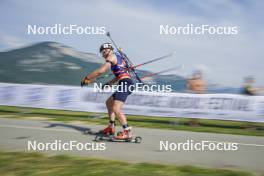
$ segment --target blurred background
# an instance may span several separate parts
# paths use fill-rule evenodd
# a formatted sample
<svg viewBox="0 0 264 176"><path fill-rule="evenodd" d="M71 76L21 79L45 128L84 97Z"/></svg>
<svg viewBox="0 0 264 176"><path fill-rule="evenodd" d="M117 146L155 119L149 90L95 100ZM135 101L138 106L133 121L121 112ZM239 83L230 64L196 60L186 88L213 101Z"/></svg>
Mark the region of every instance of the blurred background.
<svg viewBox="0 0 264 176"><path fill-rule="evenodd" d="M261 22L263 3L259 1L206 1L169 1L165 3L161 1L88 1L54 1L51 7L49 2L31 0L24 2L14 0L8 1L3 0L0 7L2 14L0 18L2 22L0 33L0 57L1 61L0 82L30 83L40 83L74 85L79 85L80 78L103 62L98 53L99 46L108 40L105 35L95 34L97 35L78 34L66 35L61 34L55 35L50 34L39 35L27 34L27 25L34 25L46 27L59 24L63 26L72 25L105 27L105 31L111 31L113 37L135 63L141 63L147 60L175 51L175 56L155 64L146 65L140 69L152 72L156 72L170 66L184 64L186 68L161 75L153 77L154 82L172 84L173 90L182 92L186 90L187 79L191 78L194 72L202 72L206 82L207 92L212 93L241 93L244 77L255 77L254 86L262 87L264 83L262 58L263 54L262 43L264 38L263 27ZM212 35L208 34L202 35L160 35L160 25L179 26L185 26L190 23L196 26L206 25L215 26L236 26L238 30L238 35Z"/></svg>
<svg viewBox="0 0 264 176"><path fill-rule="evenodd" d="M0 124L0 175L125 175L176 175L193 176L197 175L224 176L242 176L263 175L264 129L264 69L263 55L264 27L263 18L264 1L251 0L179 0L175 1L147 0L143 1L97 0L56 0L52 1L29 0L25 1L13 0L0 0L0 7ZM141 75L149 75L173 67L184 65L183 69L177 69L150 77L145 80L149 84L172 85L172 94L152 94L148 92L131 95L125 107L129 121L136 133L143 138L143 143L139 144L107 142L107 150L102 152L84 151L48 151L26 152L27 140L36 140L40 142L51 142L58 139L64 142L75 140L82 143L94 141L94 134L109 122L104 102L109 94L91 92L90 88L80 88L81 79L105 62L99 53L99 45L110 40L103 34L28 34L28 25L43 27L51 27L57 24L63 26L75 25L85 27L105 27L105 32L109 31L117 43L135 64L140 64L152 59L174 52L173 56L160 61L142 66L137 72ZM180 152L159 150L159 141L166 140L173 142L184 142L190 139L198 142L204 140L215 142L236 142L239 147L239 151L188 151ZM178 27L187 25L236 26L239 33L232 35L200 35L190 34L160 35L160 24ZM97 81L104 83L111 78L106 77Z"/></svg>

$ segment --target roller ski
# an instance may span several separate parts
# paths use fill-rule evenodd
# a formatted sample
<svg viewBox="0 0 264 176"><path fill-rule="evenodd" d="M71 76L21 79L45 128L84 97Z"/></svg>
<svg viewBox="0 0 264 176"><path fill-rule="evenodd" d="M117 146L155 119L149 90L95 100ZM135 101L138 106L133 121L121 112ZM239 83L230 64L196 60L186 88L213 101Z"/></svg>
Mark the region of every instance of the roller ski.
<svg viewBox="0 0 264 176"><path fill-rule="evenodd" d="M99 142L101 141L118 142L126 142L137 143L141 143L142 139L140 136L133 137L132 133L131 132L131 127L128 128L123 130L124 131L118 132L115 136L115 129L110 127L108 127L98 133L95 137L95 141Z"/></svg>

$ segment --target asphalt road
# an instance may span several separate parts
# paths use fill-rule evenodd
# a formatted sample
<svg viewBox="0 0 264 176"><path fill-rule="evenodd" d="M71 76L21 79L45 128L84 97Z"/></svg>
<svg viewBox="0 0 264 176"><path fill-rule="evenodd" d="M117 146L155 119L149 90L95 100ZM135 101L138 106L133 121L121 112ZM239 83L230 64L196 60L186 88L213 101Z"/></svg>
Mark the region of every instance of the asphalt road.
<svg viewBox="0 0 264 176"><path fill-rule="evenodd" d="M47 151L40 151L52 154L66 154L82 156L86 156L112 159L117 160L122 160L132 162L147 162L177 165L188 165L208 167L219 168L226 168L230 169L252 171L258 173L264 173L264 138L260 137L232 135L205 133L166 130L137 128L133 128L134 133L141 136L143 139L142 143L138 144L132 143L125 143L105 142L105 150L101 151L96 150L92 151L83 150L79 151L75 149L68 151L63 150ZM62 144L71 141L75 141L83 144L88 143L95 146L97 144L93 140L95 136L90 134L84 136L83 131L86 130L97 131L104 127L97 125L89 125L67 124L46 121L32 120L24 120L0 118L0 148L5 150L28 151L28 142L47 143L53 142L56 140L60 140ZM178 151L177 150L169 151L160 150L160 141L167 141L170 143L180 143L185 142L188 140L192 140L195 142L208 141L213 143L222 142L231 142L238 143L238 150L234 151L208 151Z"/></svg>

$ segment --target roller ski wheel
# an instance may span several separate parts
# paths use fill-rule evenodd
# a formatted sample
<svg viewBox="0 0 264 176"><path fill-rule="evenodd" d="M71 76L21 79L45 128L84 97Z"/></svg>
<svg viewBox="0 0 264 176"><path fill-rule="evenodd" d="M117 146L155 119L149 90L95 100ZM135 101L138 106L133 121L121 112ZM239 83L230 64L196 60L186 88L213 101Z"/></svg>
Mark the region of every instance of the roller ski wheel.
<svg viewBox="0 0 264 176"><path fill-rule="evenodd" d="M96 135L94 140L97 142L103 141L103 140L102 136L98 135Z"/></svg>
<svg viewBox="0 0 264 176"><path fill-rule="evenodd" d="M134 142L138 144L142 142L142 137L138 136L137 137L136 136L134 140L136 141Z"/></svg>

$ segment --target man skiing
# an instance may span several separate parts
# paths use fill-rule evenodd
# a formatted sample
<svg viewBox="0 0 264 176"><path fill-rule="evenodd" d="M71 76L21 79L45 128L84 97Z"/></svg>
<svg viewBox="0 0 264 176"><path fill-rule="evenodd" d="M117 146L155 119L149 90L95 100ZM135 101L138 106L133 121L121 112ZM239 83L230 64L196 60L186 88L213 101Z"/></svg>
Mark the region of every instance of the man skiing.
<svg viewBox="0 0 264 176"><path fill-rule="evenodd" d="M106 84L111 85L118 82L118 90L107 99L106 104L108 112L109 118L109 122L108 126L104 129L99 132L106 135L115 135L115 118L117 117L123 128L123 131L117 134L116 139L131 139L132 137L131 128L128 124L125 114L122 112L122 108L128 96L132 93L131 86L133 82L130 75L125 61L123 57L118 52L114 52L114 49L111 43L105 43L101 45L100 50L99 50L106 62L98 69L94 71L88 75L82 80L81 85L89 84L89 83L93 82L96 78L100 76L111 68L112 71L115 76L116 77Z"/></svg>

